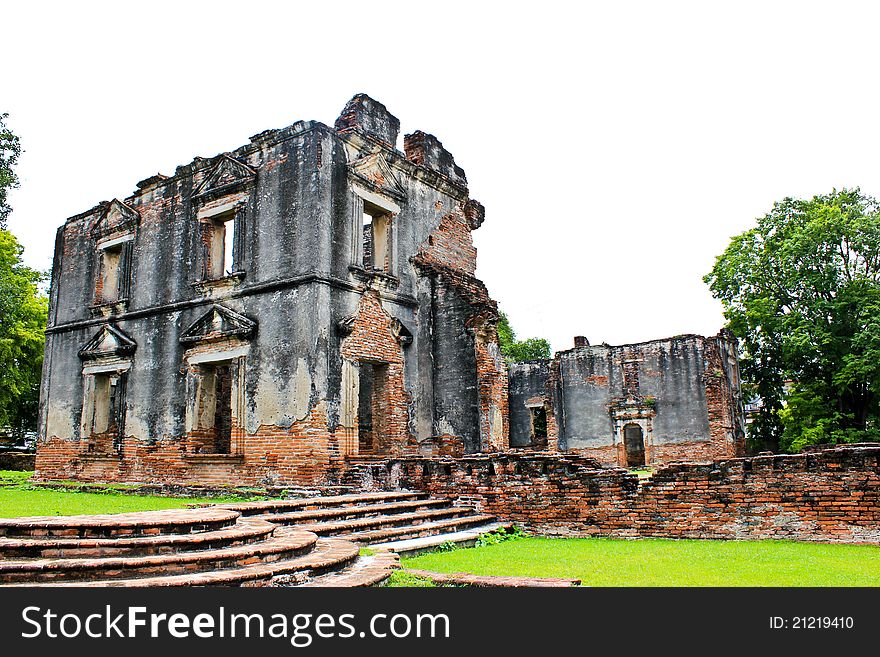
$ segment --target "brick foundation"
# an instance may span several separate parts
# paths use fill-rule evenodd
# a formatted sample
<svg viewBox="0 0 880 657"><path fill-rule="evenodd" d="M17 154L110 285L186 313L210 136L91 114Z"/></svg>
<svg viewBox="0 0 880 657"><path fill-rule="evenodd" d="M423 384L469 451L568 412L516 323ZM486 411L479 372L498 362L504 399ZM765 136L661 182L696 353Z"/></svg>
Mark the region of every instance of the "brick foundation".
<svg viewBox="0 0 880 657"><path fill-rule="evenodd" d="M122 443L121 452L112 451L93 453L86 452L87 443L54 438L41 442L36 459L36 477L43 480L68 479L83 481L131 482L226 486L292 484L319 486L336 483L343 469L338 437L327 430L327 419L323 404L319 404L306 419L295 423L289 429L264 426L254 435L240 437L239 452L231 454L207 454L194 451L202 444L196 437L150 443L128 436Z"/></svg>

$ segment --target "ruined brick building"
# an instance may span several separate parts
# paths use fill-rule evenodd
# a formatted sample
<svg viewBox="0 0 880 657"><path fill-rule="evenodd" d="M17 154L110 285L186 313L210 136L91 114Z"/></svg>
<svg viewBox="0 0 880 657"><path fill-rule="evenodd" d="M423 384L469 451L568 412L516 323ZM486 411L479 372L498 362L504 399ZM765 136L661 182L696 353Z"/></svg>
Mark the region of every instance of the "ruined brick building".
<svg viewBox="0 0 880 657"><path fill-rule="evenodd" d="M349 464L371 459L501 452L517 447L550 450L592 450L608 462L632 465L686 456L689 445L699 457L736 454L740 419L735 346L727 337L678 339L620 348L579 347L550 361L513 367L509 427L508 373L498 348L496 305L475 275L476 252L470 235L485 219L482 205L470 197L464 172L436 138L420 131L404 136L404 152L396 150L400 122L380 103L358 94L348 103L333 127L309 120L259 134L237 150L180 166L172 176L156 175L140 182L133 196L104 203L70 218L57 232L42 388L37 470L40 477L136 481L316 485L339 482Z"/></svg>
<svg viewBox="0 0 880 657"><path fill-rule="evenodd" d="M510 447L542 447L591 457L603 462L629 468L678 460L704 460L742 455L746 451L736 341L726 329L714 337L687 335L625 346L590 345L584 337L575 337L575 349L559 352L554 359L513 364L509 369Z"/></svg>

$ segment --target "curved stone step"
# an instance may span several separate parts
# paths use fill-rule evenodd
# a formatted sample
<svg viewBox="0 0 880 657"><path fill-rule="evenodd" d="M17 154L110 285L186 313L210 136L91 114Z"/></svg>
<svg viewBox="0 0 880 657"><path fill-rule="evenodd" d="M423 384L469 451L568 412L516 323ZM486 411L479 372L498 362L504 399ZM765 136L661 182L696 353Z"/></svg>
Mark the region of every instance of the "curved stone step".
<svg viewBox="0 0 880 657"><path fill-rule="evenodd" d="M492 522L491 523L474 526L464 530L408 539L403 538L386 542L371 542L370 549L377 551L388 551L396 553L401 557L411 557L422 553L435 551L440 545L453 543L459 548L475 546L481 535L501 529L511 529L512 523Z"/></svg>
<svg viewBox="0 0 880 657"><path fill-rule="evenodd" d="M226 503L210 507L236 511L245 516L257 515L271 513L282 513L286 511L313 510L330 507L347 506L352 506L375 503L379 501L398 501L424 499L428 497L424 492L378 492L374 493L351 494L336 496L301 498L289 500L274 500L234 503ZM193 508L204 508L210 505L202 504Z"/></svg>
<svg viewBox="0 0 880 657"><path fill-rule="evenodd" d="M70 582L27 584L16 584L11 586L114 587L174 587L197 586L267 586L276 577L298 573L304 579L338 569L343 569L358 559L359 549L357 545L345 540L329 538L319 538L316 543L314 549L303 555L293 558L267 563L260 563L234 568L214 570L186 574L128 579L102 580L86 582Z"/></svg>
<svg viewBox="0 0 880 657"><path fill-rule="evenodd" d="M495 516L474 514L451 519L423 523L421 524L350 533L345 537L350 540L362 543L376 543L429 536L451 532L456 532L491 522Z"/></svg>
<svg viewBox="0 0 880 657"><path fill-rule="evenodd" d="M339 521L297 524L296 526L323 536L349 534L387 527L404 526L410 526L442 519L454 518L473 514L473 510L466 507L449 507L443 509L423 511L408 513L401 513L389 516L379 516Z"/></svg>
<svg viewBox="0 0 880 657"><path fill-rule="evenodd" d="M0 559L88 558L122 556L147 556L187 551L208 550L255 543L270 537L276 528L274 524L258 518L240 518L236 524L219 530L184 534L162 534L150 536L111 538L97 538L61 537L39 538L26 537L16 538L0 538Z"/></svg>
<svg viewBox="0 0 880 657"><path fill-rule="evenodd" d="M490 588L498 587L511 588L537 587L552 588L567 588L581 585L581 579L562 578L519 577L511 576L485 576L462 572L450 573L439 573L425 570L407 569L407 572L413 575L426 578L441 586L445 585Z"/></svg>
<svg viewBox="0 0 880 657"><path fill-rule="evenodd" d="M233 525L240 514L235 511L219 507L196 508L100 515L54 516L40 516L17 518L0 518L0 537L73 537L90 538L136 536L145 536L161 534L185 534L218 530Z"/></svg>
<svg viewBox="0 0 880 657"><path fill-rule="evenodd" d="M371 505L346 506L284 513L270 514L259 516L263 520L279 524L296 524L308 520L325 521L340 519L351 519L384 515L393 515L415 510L428 510L434 508L451 507L451 501L444 499L427 499L410 501Z"/></svg>
<svg viewBox="0 0 880 657"><path fill-rule="evenodd" d="M73 559L10 561L0 562L0 583L47 581L79 581L117 579L130 579L134 576L145 577L163 575L189 574L211 570L237 568L253 564L272 562L297 557L312 550L317 540L316 534L296 528L277 528L271 538L260 543L219 549L139 557L115 557L92 559Z"/></svg>
<svg viewBox="0 0 880 657"><path fill-rule="evenodd" d="M356 562L341 570L324 574L311 579L298 586L302 587L363 587L374 586L386 580L394 570L400 568L399 560L396 554L390 553L384 553L360 557Z"/></svg>

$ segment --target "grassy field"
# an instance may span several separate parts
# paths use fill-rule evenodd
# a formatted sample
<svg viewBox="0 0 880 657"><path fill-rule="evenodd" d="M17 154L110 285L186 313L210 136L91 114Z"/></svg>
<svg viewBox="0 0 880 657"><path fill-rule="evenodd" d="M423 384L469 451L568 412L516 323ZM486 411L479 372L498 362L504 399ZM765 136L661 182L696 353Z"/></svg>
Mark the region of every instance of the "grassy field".
<svg viewBox="0 0 880 657"><path fill-rule="evenodd" d="M801 543L785 541L707 541L652 539L630 540L600 539L560 539L525 537L482 547L431 553L402 561L402 566L445 573L460 572L489 575L580 578L585 586L880 586L880 546ZM37 488L28 482L29 472L0 471L0 517L113 513L178 508L193 502L220 502L239 498L178 498L125 494L123 485L100 493ZM390 586L431 586L430 582L402 572L393 576Z"/></svg>
<svg viewBox="0 0 880 657"><path fill-rule="evenodd" d="M134 495L121 492L104 492L98 493L44 489L33 487L27 481L33 472L0 471L0 517L42 516L115 513L180 508L195 502L214 502L231 501L239 498L178 498Z"/></svg>
<svg viewBox="0 0 880 657"><path fill-rule="evenodd" d="M495 575L580 578L583 586L880 586L880 546L801 543L785 541L708 541L652 539L628 540L604 539L559 539L528 537L483 547L431 553L401 561L404 567L447 573L462 572L484 575ZM404 576L398 578L391 585L407 586Z"/></svg>

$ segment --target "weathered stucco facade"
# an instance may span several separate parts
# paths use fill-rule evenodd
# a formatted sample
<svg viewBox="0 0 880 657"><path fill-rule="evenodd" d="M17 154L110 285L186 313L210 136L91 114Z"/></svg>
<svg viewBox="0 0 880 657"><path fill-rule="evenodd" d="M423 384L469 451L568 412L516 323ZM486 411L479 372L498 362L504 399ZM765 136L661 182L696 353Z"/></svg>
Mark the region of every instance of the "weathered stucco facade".
<svg viewBox="0 0 880 657"><path fill-rule="evenodd" d="M546 446L591 457L608 464L631 467L681 460L705 460L744 455L745 441L736 341L726 330L714 337L687 335L625 346L589 345L584 337L575 338L576 348L558 353L554 359L515 364L510 367L510 443L512 447Z"/></svg>
<svg viewBox="0 0 880 657"><path fill-rule="evenodd" d="M469 197L465 174L436 138L420 131L405 137L405 153L395 149L400 122L380 103L360 94L349 102L333 128L310 120L254 136L248 145L210 159L197 158L168 177L158 175L140 182L132 197L107 202L69 219L57 234L43 382L37 467L38 477L235 484L295 483L314 486L338 481L346 458L465 453L506 449L507 373L496 342L497 307L474 274L477 260L470 233L483 222L483 207Z"/></svg>
<svg viewBox="0 0 880 657"><path fill-rule="evenodd" d="M157 175L140 182L132 197L103 203L69 219L57 232L41 399L41 428L36 467L39 478L175 483L327 486L343 482L346 472L371 460L506 452L512 447L586 454L612 464L635 466L677 459L731 456L741 452L741 417L735 343L726 334L711 338L688 336L623 347L581 345L550 360L506 367L498 347L496 304L476 276L476 250L470 235L485 219L482 205L470 197L464 172L434 136L419 131L405 136L403 153L396 149L400 122L380 103L360 94L349 101L333 127L309 120L258 134L240 149L180 166L172 176Z"/></svg>

